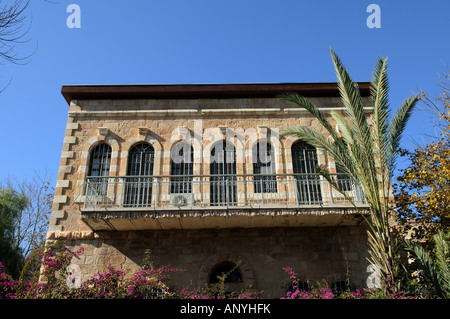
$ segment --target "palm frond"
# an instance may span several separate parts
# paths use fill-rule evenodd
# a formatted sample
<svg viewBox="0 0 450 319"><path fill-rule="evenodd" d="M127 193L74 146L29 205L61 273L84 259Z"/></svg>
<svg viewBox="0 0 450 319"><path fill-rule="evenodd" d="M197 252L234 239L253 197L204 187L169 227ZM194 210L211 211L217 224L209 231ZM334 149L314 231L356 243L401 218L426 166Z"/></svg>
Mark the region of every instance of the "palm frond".
<svg viewBox="0 0 450 319"><path fill-rule="evenodd" d="M435 248L436 264L441 274L441 278L443 283L445 287L448 287L449 298L450 296L450 271L449 267L450 259L449 261L450 255L450 249L449 245L448 238L450 234L445 235L441 229L438 233L433 236L433 239L435 244Z"/></svg>
<svg viewBox="0 0 450 319"><path fill-rule="evenodd" d="M387 73L387 59L383 59L379 58L377 61L373 72L371 84L371 95L373 107L373 138L375 143L377 143L377 147L375 147L377 158L380 162L380 166L386 168L388 165L386 156L386 152L389 145L387 130L388 130L389 108L388 96L389 88Z"/></svg>
<svg viewBox="0 0 450 319"><path fill-rule="evenodd" d="M333 111L329 113L335 121L336 121L340 131L341 131L343 140L346 145L351 145L355 144L355 142L352 129L348 122L347 121L346 117L340 112Z"/></svg>
<svg viewBox="0 0 450 319"><path fill-rule="evenodd" d="M334 51L330 48L331 53L335 67L338 80L338 84L341 97L341 100L345 107L347 116L347 120L352 129L355 142L359 147L359 154L361 157L359 160L362 166L367 166L362 170L366 172L371 171L376 171L375 159L373 149L373 143L370 130L358 86L352 80L348 72L343 65L341 61ZM378 183L373 174L367 175L371 179L372 189L374 184Z"/></svg>
<svg viewBox="0 0 450 319"><path fill-rule="evenodd" d="M370 131L359 90L357 84L353 82L348 72L343 65L339 58L332 49L330 49L335 67L338 80L338 84L341 97L341 100L345 107L349 122L354 130L355 136L359 138L370 150L371 148Z"/></svg>
<svg viewBox="0 0 450 319"><path fill-rule="evenodd" d="M431 283L436 290L439 296L443 298L450 298L450 287L448 284L448 278L443 278L442 274L439 269L435 264L433 258L430 253L418 244L410 240L402 239L402 244L406 251L410 252L420 265L423 272L424 277Z"/></svg>
<svg viewBox="0 0 450 319"><path fill-rule="evenodd" d="M296 137L303 140L312 145L317 145L315 146L320 148L331 153L335 153L335 150L332 142L321 133L309 127L303 126L299 126L295 127L289 127L282 130L280 134L280 139L287 136L291 136Z"/></svg>
<svg viewBox="0 0 450 319"><path fill-rule="evenodd" d="M387 58L385 59L378 58L372 75L371 87L370 89L371 91L372 103L374 107L374 116L377 120L375 122L377 125L376 129L381 133L379 134L385 134L387 129L387 121L389 117L389 103L388 99L389 89L389 83L387 75Z"/></svg>
<svg viewBox="0 0 450 319"><path fill-rule="evenodd" d="M335 131L332 126L321 111L310 101L306 98L297 94L293 93L282 94L278 95L278 99L287 101L292 102L305 109L310 112L311 116L312 114L328 132L335 141L339 141L339 135Z"/></svg>
<svg viewBox="0 0 450 319"><path fill-rule="evenodd" d="M296 127L290 127L283 129L280 134L280 138L288 136L293 136L305 141L311 145L313 145L317 148L329 153L342 166L348 170L351 177L356 178L353 167L351 158L349 156L350 153L346 151L346 147L342 140L335 141L332 139L328 138L321 133L309 127L303 126L298 126Z"/></svg>
<svg viewBox="0 0 450 319"><path fill-rule="evenodd" d="M389 130L388 134L389 142L386 155L389 171L390 176L392 177L397 159L397 149L399 148L402 135L407 123L411 116L414 108L416 104L419 100L418 96L414 96L409 98L403 102L401 106L393 117L389 126Z"/></svg>

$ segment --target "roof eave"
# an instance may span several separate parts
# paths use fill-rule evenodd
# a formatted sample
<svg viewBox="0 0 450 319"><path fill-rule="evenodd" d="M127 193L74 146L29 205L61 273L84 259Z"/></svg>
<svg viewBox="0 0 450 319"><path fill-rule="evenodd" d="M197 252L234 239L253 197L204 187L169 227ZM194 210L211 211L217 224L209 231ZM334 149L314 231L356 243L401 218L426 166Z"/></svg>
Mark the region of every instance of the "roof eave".
<svg viewBox="0 0 450 319"><path fill-rule="evenodd" d="M273 98L282 93L296 93L300 95L310 97L317 96L339 96L339 89L337 83L333 82L329 83L324 82L322 83L258 83L236 84L168 84L146 85L67 85L63 86L61 92L68 104L73 100L93 99L97 100L108 99L175 99L226 98ZM367 96L370 94L370 82L356 82L359 86L361 96Z"/></svg>

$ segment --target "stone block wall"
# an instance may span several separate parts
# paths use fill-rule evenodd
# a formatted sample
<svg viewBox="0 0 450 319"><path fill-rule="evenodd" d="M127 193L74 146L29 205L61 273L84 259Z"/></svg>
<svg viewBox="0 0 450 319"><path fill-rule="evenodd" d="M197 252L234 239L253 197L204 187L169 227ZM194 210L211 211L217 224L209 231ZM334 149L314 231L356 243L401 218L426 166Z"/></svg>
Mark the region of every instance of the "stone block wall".
<svg viewBox="0 0 450 319"><path fill-rule="evenodd" d="M223 230L211 229L195 230L149 231L113 233L102 233L91 239L82 239L74 242L74 248L83 247L85 252L78 258L74 258L72 262L80 265L83 281L98 272L104 272L109 264L119 269L128 269L130 274L141 265L146 248L152 251L152 259L157 267L167 265L184 269L184 272L171 274L172 287L185 287L191 283L201 286L208 282L211 271L215 266L223 262L231 262L239 265L244 287L251 287L257 291L264 291L263 298L279 298L285 296L290 282L288 274L282 268L287 266L292 267L304 280L313 282L325 280L330 284L336 281L349 281L352 286L361 288L365 286L367 276L366 269L368 265L367 256L367 234L365 227L290 227L286 228L227 229Z"/></svg>

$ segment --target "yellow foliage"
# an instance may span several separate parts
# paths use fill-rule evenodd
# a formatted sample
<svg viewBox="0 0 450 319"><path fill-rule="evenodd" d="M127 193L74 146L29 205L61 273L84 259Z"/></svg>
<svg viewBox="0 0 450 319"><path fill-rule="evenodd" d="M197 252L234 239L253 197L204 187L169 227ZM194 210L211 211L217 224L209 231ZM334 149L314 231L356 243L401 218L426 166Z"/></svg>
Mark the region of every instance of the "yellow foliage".
<svg viewBox="0 0 450 319"><path fill-rule="evenodd" d="M398 182L394 186L394 190L398 211L400 230L406 232L411 229L413 225L420 231L415 234L422 239L428 239L440 229L446 231L450 230L450 101L448 94L443 94L433 101L442 103L443 107L439 112L440 117L443 124L442 133L442 137L437 141L430 143L411 152L404 150L400 151L401 155L409 157L411 163L408 168L404 169L398 178ZM430 98L427 96L423 100L432 103ZM423 92L421 96L426 96Z"/></svg>

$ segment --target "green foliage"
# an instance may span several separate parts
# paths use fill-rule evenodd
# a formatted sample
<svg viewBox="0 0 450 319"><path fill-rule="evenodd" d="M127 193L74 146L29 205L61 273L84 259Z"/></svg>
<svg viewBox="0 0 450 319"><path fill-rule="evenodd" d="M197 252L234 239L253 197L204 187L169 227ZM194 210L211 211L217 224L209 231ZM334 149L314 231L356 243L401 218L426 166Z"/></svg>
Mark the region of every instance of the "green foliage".
<svg viewBox="0 0 450 319"><path fill-rule="evenodd" d="M406 250L410 253L413 260L410 268L414 269L414 265L418 270L416 276L421 285L429 290L432 295L439 298L450 299L450 242L449 244L450 233L445 234L440 229L433 237L434 248L431 252L426 250L419 244L411 240L403 239L403 244Z"/></svg>
<svg viewBox="0 0 450 319"><path fill-rule="evenodd" d="M395 114L391 115L388 99L387 59L378 59L374 69L371 85L371 105L373 109L373 116L371 120L367 118L365 110L358 86L352 80L349 74L336 54L331 50L332 57L336 71L341 101L345 109L342 113L335 111L330 112L331 117L337 124L342 135L335 131L330 119L317 108L312 102L296 94L281 94L280 99L292 102L309 111L319 122L326 131L325 135L309 127L302 126L285 129L280 137L291 136L297 137L326 152L334 158L337 164L356 184L360 185L364 192L371 211L371 219L368 223L369 228L370 261L381 269L384 282L388 283L385 290L390 289L399 290L397 277L399 269L399 261L398 254L400 247L390 225L390 218L393 212L390 195L392 174L395 168L397 153L402 133L418 99L416 95L405 100ZM326 167L317 167L316 170L337 190L358 208L346 195Z"/></svg>
<svg viewBox="0 0 450 319"><path fill-rule="evenodd" d="M0 189L0 262L2 262L6 270L15 278L17 278L23 265L23 260L20 247L15 243L14 234L18 226L17 219L20 213L25 209L28 204L28 199L23 195L19 194L11 189L7 188L5 189Z"/></svg>

